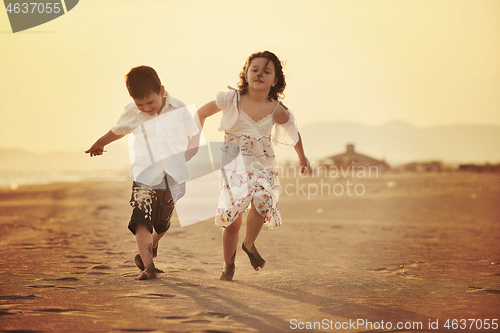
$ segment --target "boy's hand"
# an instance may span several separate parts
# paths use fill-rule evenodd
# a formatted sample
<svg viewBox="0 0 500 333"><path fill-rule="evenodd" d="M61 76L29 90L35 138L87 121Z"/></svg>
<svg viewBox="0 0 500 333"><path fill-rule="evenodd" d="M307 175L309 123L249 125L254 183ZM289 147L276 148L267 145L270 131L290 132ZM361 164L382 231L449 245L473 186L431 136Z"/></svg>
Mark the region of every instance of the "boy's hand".
<svg viewBox="0 0 500 333"><path fill-rule="evenodd" d="M91 147L91 148L84 152L90 154L90 157L102 155L104 151L104 145L100 145L96 143Z"/></svg>
<svg viewBox="0 0 500 333"><path fill-rule="evenodd" d="M90 157L94 156L98 156L103 154L103 152L106 152L103 147L110 143L125 136L126 135L117 135L115 134L110 130L93 144L91 148L84 152L90 154Z"/></svg>
<svg viewBox="0 0 500 333"><path fill-rule="evenodd" d="M308 159L306 158L308 157L304 157L299 160L300 162L300 173L303 174L307 173L309 170L310 164Z"/></svg>

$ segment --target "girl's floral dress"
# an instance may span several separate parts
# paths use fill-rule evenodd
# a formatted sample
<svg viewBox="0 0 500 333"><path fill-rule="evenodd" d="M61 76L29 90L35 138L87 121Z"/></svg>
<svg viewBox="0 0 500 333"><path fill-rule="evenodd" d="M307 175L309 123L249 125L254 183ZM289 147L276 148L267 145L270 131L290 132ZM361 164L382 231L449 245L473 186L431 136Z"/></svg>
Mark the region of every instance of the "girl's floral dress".
<svg viewBox="0 0 500 333"><path fill-rule="evenodd" d="M224 145L222 147L222 161L220 167L220 194L217 214L215 218L215 225L224 228L232 224L240 214L244 213L252 201L256 209L265 219L265 225L269 228L278 228L281 224L281 217L278 205L280 190L278 176L278 166L275 157L273 144L288 147L294 146L298 141L299 137L293 114L286 108L290 116L289 120L283 124L274 124L273 116L280 103L276 101L276 106L273 112L257 122L250 118L239 106L240 95L239 91L229 87L231 90L227 92L219 92L216 99L216 103L223 113L219 131L225 131Z"/></svg>

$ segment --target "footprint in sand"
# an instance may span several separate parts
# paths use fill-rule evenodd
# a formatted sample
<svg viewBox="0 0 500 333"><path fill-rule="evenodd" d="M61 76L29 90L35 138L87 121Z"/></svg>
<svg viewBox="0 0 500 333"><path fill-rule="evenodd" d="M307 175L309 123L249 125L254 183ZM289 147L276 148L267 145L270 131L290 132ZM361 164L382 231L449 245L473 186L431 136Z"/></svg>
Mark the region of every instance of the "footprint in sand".
<svg viewBox="0 0 500 333"><path fill-rule="evenodd" d="M77 255L75 256L65 256L65 258L69 258L73 259L76 258L80 259L84 259L88 258L87 256L83 255Z"/></svg>
<svg viewBox="0 0 500 333"><path fill-rule="evenodd" d="M425 265L427 265L425 262L421 261L417 262L413 261L409 261L408 263L398 264L394 267L393 268L381 267L374 269L367 269L376 272L383 272L387 274L391 274L405 277L406 278L414 279L418 279L419 277L415 275L414 276L413 269L417 269L421 268Z"/></svg>
<svg viewBox="0 0 500 333"><path fill-rule="evenodd" d="M178 282L180 283L176 283L176 285L184 287L197 287L200 285L184 282Z"/></svg>
<svg viewBox="0 0 500 333"><path fill-rule="evenodd" d="M172 320L176 320L187 319L190 317L186 316L169 316L165 317L160 317L163 319Z"/></svg>
<svg viewBox="0 0 500 333"><path fill-rule="evenodd" d="M190 270L189 268L189 271L201 273L205 273L206 271L202 269L195 268L191 268Z"/></svg>
<svg viewBox="0 0 500 333"><path fill-rule="evenodd" d="M79 281L79 279L74 277L61 277L63 278L52 279L47 281L64 281L72 282ZM63 285L58 285L60 286L56 286L56 288L63 289L77 289L76 287Z"/></svg>
<svg viewBox="0 0 500 333"><path fill-rule="evenodd" d="M5 296L0 296L0 300L19 300L32 299L36 299L41 297L34 295L23 296L15 295L3 295Z"/></svg>
<svg viewBox="0 0 500 333"><path fill-rule="evenodd" d="M171 298L176 296L174 295L166 294L150 293L144 298L154 299L161 298Z"/></svg>
<svg viewBox="0 0 500 333"><path fill-rule="evenodd" d="M214 312L202 312L201 314L203 315L210 316L218 318L224 318L224 319L229 317L230 316L229 314Z"/></svg>
<svg viewBox="0 0 500 333"><path fill-rule="evenodd" d="M8 311L2 310L0 310L0 317L4 316L5 315L13 315L16 313L12 313Z"/></svg>
<svg viewBox="0 0 500 333"><path fill-rule="evenodd" d="M468 292L485 292L489 294L500 295L500 290L490 289L483 289L482 287L470 286Z"/></svg>
<svg viewBox="0 0 500 333"><path fill-rule="evenodd" d="M209 320L189 320L187 321L183 321L182 323L199 324L208 324L212 322Z"/></svg>
<svg viewBox="0 0 500 333"><path fill-rule="evenodd" d="M222 323L221 319L222 321L231 316L229 314L216 312L201 312L186 316L172 316L158 317L158 318L176 322L184 324L200 324L204 325L217 323L218 322ZM229 333L229 331L219 331L221 330L205 330L202 332L209 333Z"/></svg>
<svg viewBox="0 0 500 333"><path fill-rule="evenodd" d="M483 291L482 287L469 286L469 288L468 292L474 292Z"/></svg>
<svg viewBox="0 0 500 333"><path fill-rule="evenodd" d="M137 273L132 273L128 272L130 273L122 273L121 276L124 277L137 277Z"/></svg>
<svg viewBox="0 0 500 333"><path fill-rule="evenodd" d="M213 323L214 319L225 319L229 317L230 315L228 314L216 312L201 312L189 318L193 318L191 320L181 321L181 323L188 324L206 324ZM213 330L213 332L219 332L221 331ZM203 331L206 332L208 331Z"/></svg>
<svg viewBox="0 0 500 333"><path fill-rule="evenodd" d="M57 286L55 285L30 285L26 287L31 288L36 288L40 289L47 288L53 288Z"/></svg>
<svg viewBox="0 0 500 333"><path fill-rule="evenodd" d="M131 298L137 298L154 299L158 299L171 298L175 297L175 295L165 294L151 293L147 293L149 294L129 294L120 296L120 297Z"/></svg>
<svg viewBox="0 0 500 333"><path fill-rule="evenodd" d="M103 272L102 270L111 270L112 268L106 265L98 264L100 265L95 265L91 267L90 267L86 269L96 270L98 271L94 271L88 272L85 274L92 275L96 275L111 274L107 272ZM80 273L76 273L74 274L78 274Z"/></svg>
<svg viewBox="0 0 500 333"><path fill-rule="evenodd" d="M73 277L62 277L64 278L58 278L54 280L56 281L77 281L80 279Z"/></svg>
<svg viewBox="0 0 500 333"><path fill-rule="evenodd" d="M71 309L53 308L47 308L45 309L33 310L36 311L43 312L58 313L71 312L78 311L82 311L78 309Z"/></svg>
<svg viewBox="0 0 500 333"><path fill-rule="evenodd" d="M110 269L112 268L106 265L96 265L90 268L91 269L106 270Z"/></svg>

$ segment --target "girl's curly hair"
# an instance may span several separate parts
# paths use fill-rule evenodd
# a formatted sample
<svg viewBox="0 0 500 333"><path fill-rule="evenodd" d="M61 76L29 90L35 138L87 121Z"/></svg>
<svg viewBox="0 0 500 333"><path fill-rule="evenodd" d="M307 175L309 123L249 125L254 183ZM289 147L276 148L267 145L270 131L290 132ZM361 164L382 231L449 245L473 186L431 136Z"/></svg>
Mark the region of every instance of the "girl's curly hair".
<svg viewBox="0 0 500 333"><path fill-rule="evenodd" d="M276 100L284 98L284 91L286 87L285 76L283 72L283 66L281 62L275 54L269 51L264 51L251 54L247 60L242 70L239 75L240 81L237 86L242 96L248 92L248 83L246 79L247 72L252 60L260 57L265 58L274 63L275 71L275 78L277 79L277 83L270 89L268 96L268 100Z"/></svg>

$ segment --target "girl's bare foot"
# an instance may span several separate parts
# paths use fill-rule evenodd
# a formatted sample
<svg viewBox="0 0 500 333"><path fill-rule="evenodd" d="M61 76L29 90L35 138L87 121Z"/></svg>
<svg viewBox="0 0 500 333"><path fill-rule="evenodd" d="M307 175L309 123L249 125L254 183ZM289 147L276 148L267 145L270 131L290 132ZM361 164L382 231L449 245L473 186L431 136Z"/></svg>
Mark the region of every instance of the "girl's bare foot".
<svg viewBox="0 0 500 333"><path fill-rule="evenodd" d="M225 264L225 265L224 269L220 278L220 280L227 281L232 281L235 270L235 260L236 250L232 257L232 263L228 264Z"/></svg>
<svg viewBox="0 0 500 333"><path fill-rule="evenodd" d="M232 281L235 270L235 265L234 263L230 265L228 265L226 266L220 278L220 280L227 281Z"/></svg>
<svg viewBox="0 0 500 333"><path fill-rule="evenodd" d="M257 271L261 268L263 268L265 264L265 260L261 257L256 248L254 244L250 250L246 248L244 242L242 244L242 248L247 254L250 260L252 267Z"/></svg>

